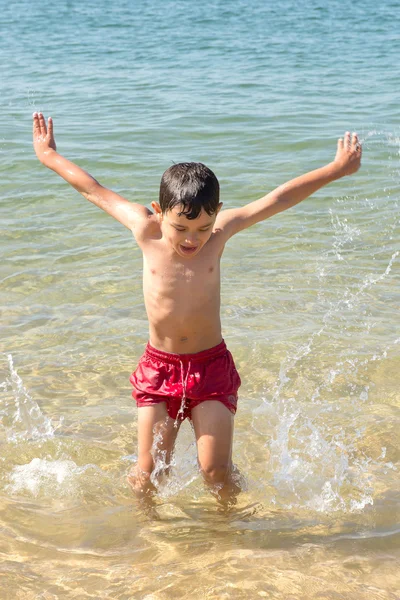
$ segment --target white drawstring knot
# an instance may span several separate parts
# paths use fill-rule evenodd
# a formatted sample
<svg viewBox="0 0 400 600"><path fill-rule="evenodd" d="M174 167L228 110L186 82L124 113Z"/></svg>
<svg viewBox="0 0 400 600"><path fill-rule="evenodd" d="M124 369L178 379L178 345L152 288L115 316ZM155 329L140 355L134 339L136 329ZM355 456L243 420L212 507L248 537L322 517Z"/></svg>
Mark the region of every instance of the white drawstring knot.
<svg viewBox="0 0 400 600"><path fill-rule="evenodd" d="M184 361L180 360L181 375L182 391L181 405L178 412L176 417L175 424L176 424L180 415L183 417L184 416L186 397L186 390L191 366L191 362L189 359L187 369L186 376L184 376L184 367L183 362Z"/></svg>

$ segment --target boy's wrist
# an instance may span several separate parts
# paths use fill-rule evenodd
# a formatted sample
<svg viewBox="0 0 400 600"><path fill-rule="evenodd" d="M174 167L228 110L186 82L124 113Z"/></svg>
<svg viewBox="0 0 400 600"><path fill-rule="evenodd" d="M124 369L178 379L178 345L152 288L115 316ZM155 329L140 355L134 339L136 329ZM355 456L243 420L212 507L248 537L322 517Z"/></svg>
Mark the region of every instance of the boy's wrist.
<svg viewBox="0 0 400 600"><path fill-rule="evenodd" d="M42 163L45 167L51 168L55 161L55 159L58 155L57 151L53 149L50 149L45 151L42 155L40 159Z"/></svg>
<svg viewBox="0 0 400 600"><path fill-rule="evenodd" d="M329 175L332 181L342 178L346 173L344 169L342 164L338 161L335 160L330 163L327 166L329 170Z"/></svg>

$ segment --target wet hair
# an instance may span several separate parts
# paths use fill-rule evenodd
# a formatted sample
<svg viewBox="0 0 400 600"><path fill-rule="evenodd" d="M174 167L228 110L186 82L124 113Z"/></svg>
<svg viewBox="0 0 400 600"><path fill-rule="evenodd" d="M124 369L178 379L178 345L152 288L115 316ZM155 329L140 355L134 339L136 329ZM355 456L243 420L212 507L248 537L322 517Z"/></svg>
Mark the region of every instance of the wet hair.
<svg viewBox="0 0 400 600"><path fill-rule="evenodd" d="M162 212L165 213L176 206L182 206L179 216L184 215L191 220L197 218L203 208L210 217L215 214L217 210L219 202L219 183L217 177L208 167L201 163L191 162L174 164L165 171L161 179L159 197L159 202Z"/></svg>

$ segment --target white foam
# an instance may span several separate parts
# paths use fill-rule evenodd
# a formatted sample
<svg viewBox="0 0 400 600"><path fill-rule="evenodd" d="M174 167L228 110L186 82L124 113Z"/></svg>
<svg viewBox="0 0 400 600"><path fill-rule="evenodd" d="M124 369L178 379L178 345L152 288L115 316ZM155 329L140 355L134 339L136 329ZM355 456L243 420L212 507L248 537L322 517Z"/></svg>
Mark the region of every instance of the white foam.
<svg viewBox="0 0 400 600"><path fill-rule="evenodd" d="M10 374L6 381L1 384L2 389L6 391L11 388L12 396L12 402L3 402L0 406L3 417L3 421L12 424L5 427L7 441L32 440L44 440L53 437L55 429L50 419L43 414L38 404L30 395L24 386L22 381L14 367L13 362L12 355L8 354L8 361Z"/></svg>
<svg viewBox="0 0 400 600"><path fill-rule="evenodd" d="M98 467L90 464L80 467L73 460L60 460L52 461L38 458L34 458L29 464L15 466L9 476L10 483L5 487L9 493L14 495L25 494L35 497L43 496L60 498L73 495L75 497L81 493L80 477L89 470L101 471Z"/></svg>

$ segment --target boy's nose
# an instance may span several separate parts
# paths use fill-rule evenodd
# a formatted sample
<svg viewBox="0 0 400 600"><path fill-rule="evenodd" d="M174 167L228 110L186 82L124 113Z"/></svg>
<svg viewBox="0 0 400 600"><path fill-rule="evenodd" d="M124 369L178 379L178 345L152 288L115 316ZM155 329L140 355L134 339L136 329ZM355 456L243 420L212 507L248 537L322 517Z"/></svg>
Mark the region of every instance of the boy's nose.
<svg viewBox="0 0 400 600"><path fill-rule="evenodd" d="M192 235L190 236L186 236L185 241L187 243L192 245L196 245L197 243L197 237L196 235Z"/></svg>

